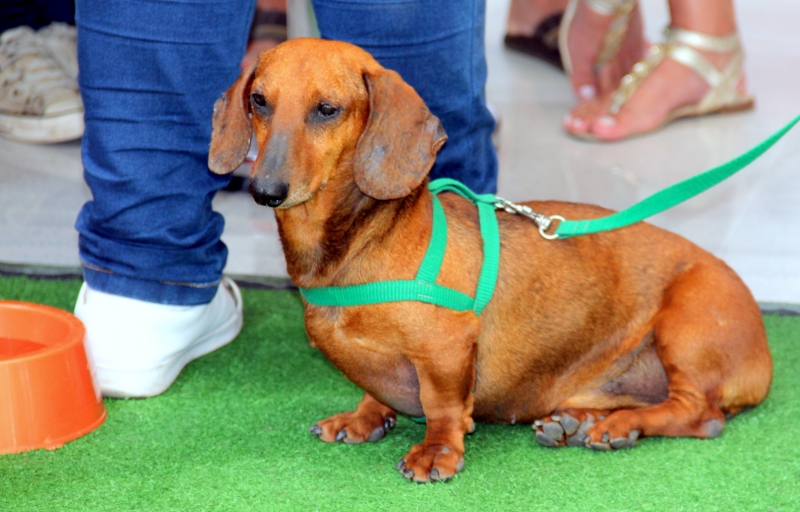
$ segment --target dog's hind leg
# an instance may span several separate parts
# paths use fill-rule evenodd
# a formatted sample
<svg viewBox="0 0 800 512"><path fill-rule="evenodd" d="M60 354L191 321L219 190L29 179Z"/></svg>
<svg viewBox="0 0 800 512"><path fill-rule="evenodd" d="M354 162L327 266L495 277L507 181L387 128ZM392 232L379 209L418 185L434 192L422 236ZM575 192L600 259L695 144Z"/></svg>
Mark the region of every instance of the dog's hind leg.
<svg viewBox="0 0 800 512"><path fill-rule="evenodd" d="M396 424L396 411L380 403L367 392L357 407L355 411L337 414L319 422L310 428L310 432L325 442L337 442L342 441L349 444L358 444L364 442L373 442L382 439Z"/></svg>
<svg viewBox="0 0 800 512"><path fill-rule="evenodd" d="M586 446L598 449L608 449L611 440L627 438L636 430L644 436L657 436L711 438L719 436L725 425L725 413L734 413L746 407L757 405L767 396L772 376L772 365L760 312L749 291L737 276L725 265L717 261L698 264L677 278L665 294L661 310L655 318L655 335L656 351L668 377L668 395L664 401L651 406L615 410L586 431Z"/></svg>

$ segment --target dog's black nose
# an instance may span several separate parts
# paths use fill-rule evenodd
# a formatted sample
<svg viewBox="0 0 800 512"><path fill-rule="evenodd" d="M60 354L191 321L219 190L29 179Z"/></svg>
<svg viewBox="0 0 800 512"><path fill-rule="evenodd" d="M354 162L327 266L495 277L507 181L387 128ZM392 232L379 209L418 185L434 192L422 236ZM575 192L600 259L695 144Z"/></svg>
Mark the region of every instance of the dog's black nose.
<svg viewBox="0 0 800 512"><path fill-rule="evenodd" d="M261 205L265 205L275 208L284 202L288 195L289 189L289 185L284 182L269 182L262 185L256 180L252 180L250 184L250 192L256 202Z"/></svg>

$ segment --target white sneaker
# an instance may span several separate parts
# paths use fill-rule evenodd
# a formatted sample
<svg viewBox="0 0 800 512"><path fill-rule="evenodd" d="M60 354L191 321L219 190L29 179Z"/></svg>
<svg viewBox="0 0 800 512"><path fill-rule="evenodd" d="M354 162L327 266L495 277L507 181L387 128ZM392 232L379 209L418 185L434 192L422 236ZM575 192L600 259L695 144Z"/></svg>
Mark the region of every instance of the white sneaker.
<svg viewBox="0 0 800 512"><path fill-rule="evenodd" d="M68 75L48 54L34 31L25 25L5 31L0 37L0 135L12 139L25 142L59 142L80 138L84 131L83 106L76 80Z"/></svg>
<svg viewBox="0 0 800 512"><path fill-rule="evenodd" d="M223 278L215 296L209 304L193 306L179 306L158 304L120 296L94 290L83 284L75 307L75 314L87 326L86 347L89 358L93 363L98 385L103 395L109 397L147 397L157 395L166 391L186 364L231 342L240 332L242 325L242 298L237 286L230 278Z"/></svg>

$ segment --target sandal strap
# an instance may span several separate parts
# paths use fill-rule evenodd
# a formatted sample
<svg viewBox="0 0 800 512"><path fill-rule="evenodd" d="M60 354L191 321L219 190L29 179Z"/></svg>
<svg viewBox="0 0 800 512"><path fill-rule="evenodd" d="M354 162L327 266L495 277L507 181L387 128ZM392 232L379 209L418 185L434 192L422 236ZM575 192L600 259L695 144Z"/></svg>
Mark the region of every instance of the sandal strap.
<svg viewBox="0 0 800 512"><path fill-rule="evenodd" d="M594 64L595 71L597 72L614 58L618 52L624 38L627 32L631 14L636 5L636 0L584 0L589 8L602 15L613 16L611 23L605 33L601 47Z"/></svg>
<svg viewBox="0 0 800 512"><path fill-rule="evenodd" d="M690 108L696 114L712 112L736 101L741 95L736 89L743 72L744 57L738 34L734 33L727 36L713 36L670 26L667 30L667 42L653 46L650 50L646 59L635 64L630 73L624 76L612 100L610 114L615 115L634 93L642 81L647 78L659 63L665 58L670 58L694 71L709 84L709 92L696 104ZM735 52L725 69L720 70L697 50L725 53Z"/></svg>
<svg viewBox="0 0 800 512"><path fill-rule="evenodd" d="M744 55L740 45L738 34L734 33L728 36L719 37L678 29L671 29L667 45L667 57L688 67L704 79L709 86L710 90L696 106L697 112L710 112L734 101L738 95L736 88L743 72ZM722 53L734 52L733 56L723 69L719 69L704 56L697 51L697 49Z"/></svg>
<svg viewBox="0 0 800 512"><path fill-rule="evenodd" d="M623 11L631 12L637 0L584 0L588 7L598 14L608 16L614 15L618 12Z"/></svg>
<svg viewBox="0 0 800 512"><path fill-rule="evenodd" d="M681 44L696 49L721 53L733 52L741 47L740 39L737 32L724 36L714 36L694 31L673 27L668 27L665 30L668 44Z"/></svg>

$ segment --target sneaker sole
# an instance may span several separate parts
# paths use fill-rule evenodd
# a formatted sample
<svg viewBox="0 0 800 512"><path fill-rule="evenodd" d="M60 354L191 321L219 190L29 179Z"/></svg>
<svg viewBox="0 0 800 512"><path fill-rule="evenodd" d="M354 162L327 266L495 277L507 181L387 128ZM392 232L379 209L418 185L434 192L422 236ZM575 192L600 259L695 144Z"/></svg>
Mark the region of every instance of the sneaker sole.
<svg viewBox="0 0 800 512"><path fill-rule="evenodd" d="M49 117L41 116L27 116L6 114L0 113L0 136L20 142L35 143L54 143L80 139L84 131L84 122L83 109Z"/></svg>

